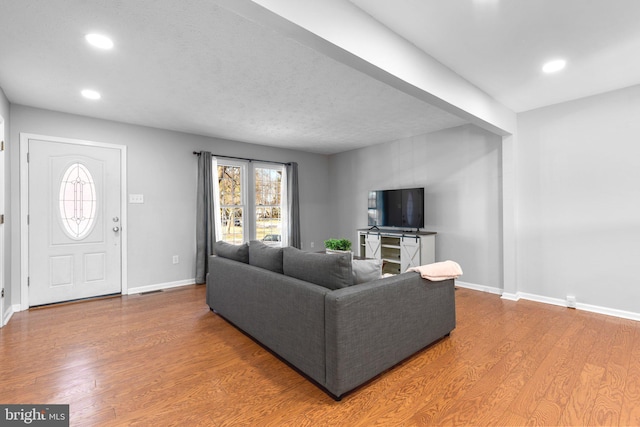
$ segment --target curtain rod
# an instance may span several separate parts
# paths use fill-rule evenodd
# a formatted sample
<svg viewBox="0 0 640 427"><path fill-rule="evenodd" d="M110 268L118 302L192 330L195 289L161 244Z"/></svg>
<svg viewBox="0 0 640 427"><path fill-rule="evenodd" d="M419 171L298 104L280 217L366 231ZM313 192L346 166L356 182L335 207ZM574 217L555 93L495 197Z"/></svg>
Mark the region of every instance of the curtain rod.
<svg viewBox="0 0 640 427"><path fill-rule="evenodd" d="M286 165L291 165L291 162L280 162L276 161L262 160L247 158L231 156L221 155L212 154L213 157L220 157L230 159L243 160L251 162L268 163ZM201 152L193 151L193 155L200 156Z"/></svg>

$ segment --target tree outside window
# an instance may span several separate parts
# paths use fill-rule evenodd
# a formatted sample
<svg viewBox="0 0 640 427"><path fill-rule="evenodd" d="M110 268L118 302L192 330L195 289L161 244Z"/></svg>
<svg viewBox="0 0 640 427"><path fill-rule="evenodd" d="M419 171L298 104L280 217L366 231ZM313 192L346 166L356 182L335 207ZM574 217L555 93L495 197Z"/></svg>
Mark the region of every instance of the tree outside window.
<svg viewBox="0 0 640 427"><path fill-rule="evenodd" d="M282 226L282 185L283 167L278 165L253 165L249 163L243 164L236 162L223 163L218 161L217 174L220 196L220 216L222 224L222 241L234 244L240 244L247 240L255 239L260 240L271 246L281 246Z"/></svg>
<svg viewBox="0 0 640 427"><path fill-rule="evenodd" d="M222 224L222 240L229 243L238 244L242 243L244 239L243 221L245 206L243 199L242 172L243 166L227 165L218 165L218 182L220 194L220 216Z"/></svg>
<svg viewBox="0 0 640 427"><path fill-rule="evenodd" d="M270 245L278 245L281 240L282 230L282 206L281 196L282 174L282 168L277 169L264 167L255 167L255 196L256 218L256 239L261 240Z"/></svg>

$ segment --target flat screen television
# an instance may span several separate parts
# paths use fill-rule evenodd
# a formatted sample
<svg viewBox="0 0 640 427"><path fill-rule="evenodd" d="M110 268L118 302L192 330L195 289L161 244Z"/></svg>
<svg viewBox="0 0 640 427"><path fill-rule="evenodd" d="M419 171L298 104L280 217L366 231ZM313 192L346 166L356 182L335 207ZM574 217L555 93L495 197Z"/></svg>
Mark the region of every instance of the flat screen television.
<svg viewBox="0 0 640 427"><path fill-rule="evenodd" d="M424 227L424 188L412 188L408 189L386 190L377 190L369 192L368 205L368 225L380 227L397 227L414 228L418 229Z"/></svg>

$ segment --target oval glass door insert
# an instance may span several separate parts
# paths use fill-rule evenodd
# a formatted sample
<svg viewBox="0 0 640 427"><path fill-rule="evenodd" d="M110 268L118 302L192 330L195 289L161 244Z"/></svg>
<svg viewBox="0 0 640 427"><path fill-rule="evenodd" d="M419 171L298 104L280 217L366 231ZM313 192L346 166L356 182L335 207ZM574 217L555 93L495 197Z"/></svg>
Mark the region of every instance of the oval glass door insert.
<svg viewBox="0 0 640 427"><path fill-rule="evenodd" d="M80 240L86 237L92 229L95 223L97 198L96 197L95 184L92 176L88 169L82 163L74 163L68 167L64 174L60 184L59 208L60 216L66 233L71 239Z"/></svg>

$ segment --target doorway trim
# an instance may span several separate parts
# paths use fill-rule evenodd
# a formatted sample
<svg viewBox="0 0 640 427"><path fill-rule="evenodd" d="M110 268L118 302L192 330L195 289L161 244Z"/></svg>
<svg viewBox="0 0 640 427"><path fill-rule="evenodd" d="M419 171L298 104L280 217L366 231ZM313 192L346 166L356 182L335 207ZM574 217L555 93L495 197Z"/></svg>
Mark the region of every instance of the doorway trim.
<svg viewBox="0 0 640 427"><path fill-rule="evenodd" d="M127 203L127 147L122 145L83 140L26 133L20 133L20 240L21 244L20 265L20 285L21 289L20 310L27 310L29 306L28 278L29 270L29 238L28 234L29 184L29 164L27 160L28 156L29 140L35 139L60 143L107 148L120 150L121 172L121 291L122 296L128 293L127 273L128 269L127 262L128 234Z"/></svg>
<svg viewBox="0 0 640 427"><path fill-rule="evenodd" d="M9 296L6 290L6 283L5 279L6 271L6 265L5 260L6 248L5 244L6 238L5 221L6 215L5 208L6 204L5 195L5 177L6 165L5 161L6 131L6 122L3 116L0 114L0 139L1 143L0 152L0 213L2 216L2 220L0 223L0 289L2 289L2 295L0 298L0 329L6 324L12 313L9 301Z"/></svg>

